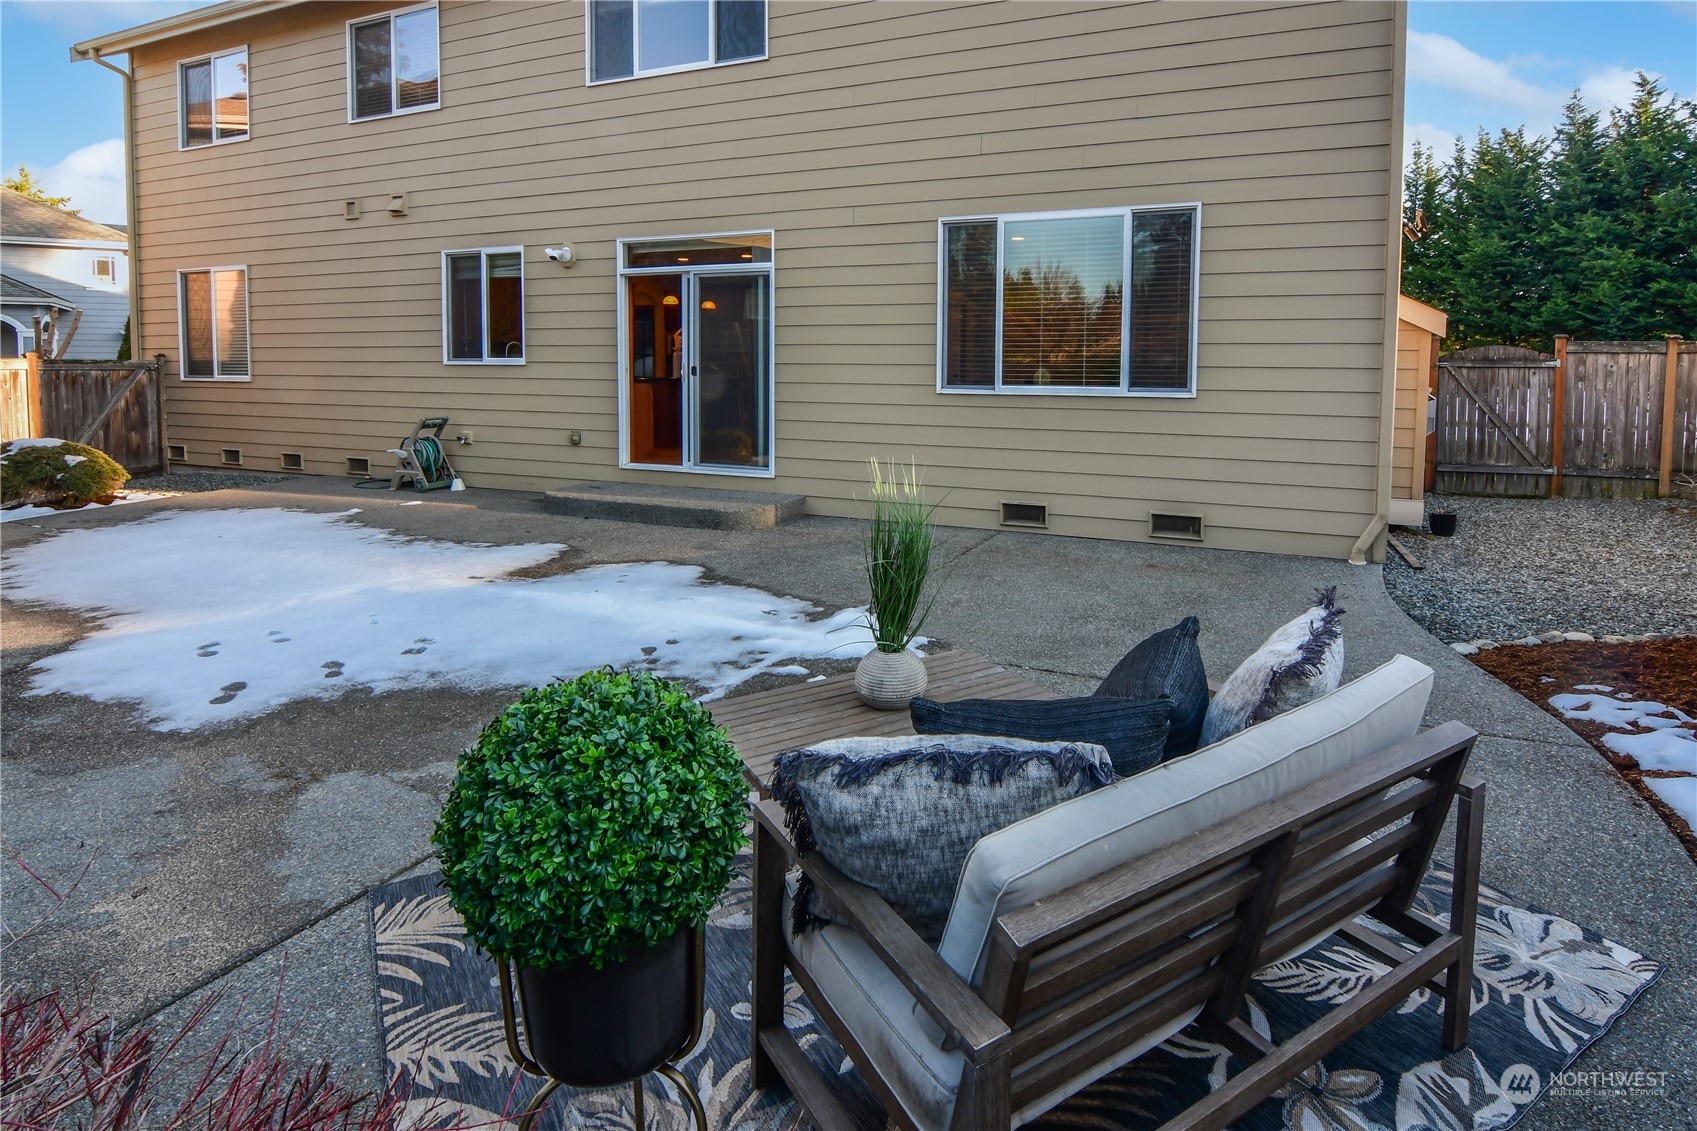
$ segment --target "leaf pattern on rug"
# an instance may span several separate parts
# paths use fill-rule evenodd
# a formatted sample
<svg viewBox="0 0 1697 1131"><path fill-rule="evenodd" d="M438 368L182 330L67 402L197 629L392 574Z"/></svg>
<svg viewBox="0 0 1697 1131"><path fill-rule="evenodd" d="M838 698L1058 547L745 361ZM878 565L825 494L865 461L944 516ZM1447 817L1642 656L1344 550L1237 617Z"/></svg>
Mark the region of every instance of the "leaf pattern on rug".
<svg viewBox="0 0 1697 1131"><path fill-rule="evenodd" d="M1496 1131L1514 1120L1517 1110L1471 1049L1464 1049L1440 1061L1428 1061L1404 1072L1398 1085L1395 1114L1397 1131Z"/></svg>
<svg viewBox="0 0 1697 1131"><path fill-rule="evenodd" d="M1427 989L1411 995L1233 1126L1254 1131L1503 1131L1527 1109L1508 1100L1498 1083L1502 1071L1523 1062L1548 1081L1603 1032L1660 974L1659 964L1557 916L1518 905L1490 888L1480 889L1470 1047L1446 1055L1441 1047L1441 1001ZM433 876L387 884L370 897L385 1047L397 1075L415 1090L408 1112L448 1114L418 1129L465 1124L510 1129L540 1085L518 1071L507 1055L492 962L469 945ZM743 1131L794 1131L801 1116L787 1090L754 1091L749 1055L751 906L746 853L730 889L708 920L708 996L702 1037L677 1063L699 1091L711 1127ZM1133 1131L1166 1121L1243 1068L1226 1050L1193 1025L1034 1120L1028 1131ZM1259 972L1243 1018L1254 1031L1276 1043L1349 1000L1386 973L1387 967L1336 936ZM877 1109L851 1062L795 981L786 977L783 1023L845 1101L868 1113ZM561 1089L547 1106L538 1131L628 1131L632 1122L631 1088ZM645 1113L654 1131L691 1131L690 1110L669 1080L649 1076L644 1085ZM1436 867L1422 886L1413 910L1437 922L1448 922L1450 873ZM1374 926L1388 940L1407 947L1407 939Z"/></svg>

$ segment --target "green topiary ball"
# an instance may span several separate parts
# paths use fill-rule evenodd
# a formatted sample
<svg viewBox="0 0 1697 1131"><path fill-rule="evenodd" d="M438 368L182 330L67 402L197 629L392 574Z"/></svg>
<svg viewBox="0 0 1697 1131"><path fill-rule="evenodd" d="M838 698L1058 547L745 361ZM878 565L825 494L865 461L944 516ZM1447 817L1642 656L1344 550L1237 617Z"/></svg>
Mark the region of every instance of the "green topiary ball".
<svg viewBox="0 0 1697 1131"><path fill-rule="evenodd" d="M443 883L472 940L494 956L541 968L583 959L596 968L666 940L681 928L700 927L730 882L734 860L745 841L746 795L742 763L724 733L680 686L645 673L615 672L606 668L528 691L487 726L459 760L456 779L431 838L441 861Z"/></svg>
<svg viewBox="0 0 1697 1131"><path fill-rule="evenodd" d="M0 446L0 504L25 503L74 508L96 501L108 502L130 476L122 466L97 449L73 442L50 440L12 440Z"/></svg>

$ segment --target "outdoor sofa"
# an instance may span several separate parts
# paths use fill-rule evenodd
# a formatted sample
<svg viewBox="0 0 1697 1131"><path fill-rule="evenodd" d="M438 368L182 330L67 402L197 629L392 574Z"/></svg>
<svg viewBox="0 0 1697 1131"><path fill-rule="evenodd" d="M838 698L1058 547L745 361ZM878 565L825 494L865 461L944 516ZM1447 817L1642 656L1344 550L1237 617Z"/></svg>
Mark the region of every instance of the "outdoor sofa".
<svg viewBox="0 0 1697 1131"><path fill-rule="evenodd" d="M756 804L752 1063L757 1087L786 1082L821 1128L850 1126L849 1113L783 1024L785 970L790 970L896 1125L918 1131L972 1131L1020 1125L1195 1022L1246 1067L1166 1126L1223 1128L1424 984L1444 1002L1443 1043L1451 1050L1466 1044L1484 787L1465 772L1476 733L1455 721L1417 734L1431 689L1432 670L1401 656L1329 694L1185 756L1055 806L976 841L964 865L941 942L934 950L873 890L851 882L818 853L798 855L775 801ZM1275 1048L1242 1019L1246 991L1256 970L1337 932L1390 968L1367 989ZM1452 906L1444 928L1409 913L1452 804L1457 806ZM832 908L833 923L791 934L790 905L798 866Z"/></svg>

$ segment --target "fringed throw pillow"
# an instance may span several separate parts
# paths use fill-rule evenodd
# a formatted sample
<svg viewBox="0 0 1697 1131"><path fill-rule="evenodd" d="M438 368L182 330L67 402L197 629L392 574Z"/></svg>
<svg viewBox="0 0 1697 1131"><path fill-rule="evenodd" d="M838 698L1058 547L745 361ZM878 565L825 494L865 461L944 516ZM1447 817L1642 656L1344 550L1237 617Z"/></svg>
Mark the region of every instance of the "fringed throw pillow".
<svg viewBox="0 0 1697 1131"><path fill-rule="evenodd" d="M1159 763L1166 742L1173 705L1168 699L1137 702L1107 698L1084 697L1052 700L1015 700L975 699L940 702L916 697L909 707L914 730L922 734L964 734L1011 737L1036 741L1094 743L1107 749L1116 773L1125 778Z"/></svg>
<svg viewBox="0 0 1697 1131"><path fill-rule="evenodd" d="M785 811L785 821L801 856L817 851L848 878L874 889L933 947L942 936L965 857L980 837L1117 779L1105 749L1083 743L1042 743L964 735L947 736L839 739L785 754L776 760L771 793ZM814 907L813 885L804 876L794 898L792 928L797 933L829 917L826 909Z"/></svg>
<svg viewBox="0 0 1697 1131"><path fill-rule="evenodd" d="M1337 689L1344 667L1344 645L1338 621L1345 611L1335 606L1336 586L1316 591L1316 606L1276 630L1225 682L1209 704L1202 729L1201 746L1206 746Z"/></svg>
<svg viewBox="0 0 1697 1131"><path fill-rule="evenodd" d="M1155 633L1141 642L1120 660L1092 695L1141 702L1167 698L1173 705L1162 761L1188 753L1197 747L1209 701L1207 681L1198 644L1199 619L1192 615L1168 629Z"/></svg>

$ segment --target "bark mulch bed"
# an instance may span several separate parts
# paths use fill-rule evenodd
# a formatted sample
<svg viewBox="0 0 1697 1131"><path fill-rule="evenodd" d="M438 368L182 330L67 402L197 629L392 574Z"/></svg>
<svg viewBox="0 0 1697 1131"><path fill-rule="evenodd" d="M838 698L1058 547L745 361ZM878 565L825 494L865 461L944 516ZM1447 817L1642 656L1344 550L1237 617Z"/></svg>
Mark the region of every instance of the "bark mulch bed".
<svg viewBox="0 0 1697 1131"><path fill-rule="evenodd" d="M1569 642L1531 646L1500 646L1469 657L1473 662L1554 716L1592 744L1661 816L1697 863L1697 833L1643 782L1646 774L1631 757L1617 753L1603 744L1603 735L1622 732L1589 720L1565 718L1549 704L1551 695L1577 692L1582 685L1607 685L1615 695L1658 702L1697 716L1697 637L1680 637L1624 644ZM1676 776L1662 771L1647 771L1652 778Z"/></svg>

